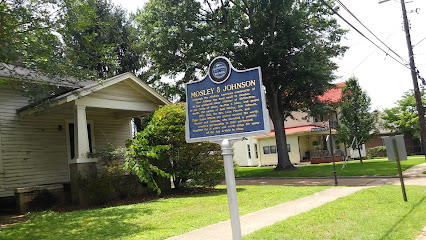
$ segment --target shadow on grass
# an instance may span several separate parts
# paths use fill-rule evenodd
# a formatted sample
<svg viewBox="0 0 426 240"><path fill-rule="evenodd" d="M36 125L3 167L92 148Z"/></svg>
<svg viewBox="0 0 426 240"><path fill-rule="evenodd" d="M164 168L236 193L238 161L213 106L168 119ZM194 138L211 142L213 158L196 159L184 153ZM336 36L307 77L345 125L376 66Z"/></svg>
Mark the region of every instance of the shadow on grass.
<svg viewBox="0 0 426 240"><path fill-rule="evenodd" d="M424 202L426 198L426 196L425 196L422 198L416 203L412 206L409 212L405 214L402 218L391 227L390 228L380 239L385 240L385 239L389 239L391 234L395 231L395 229L401 225L403 221L411 215L415 209L416 208Z"/></svg>
<svg viewBox="0 0 426 240"><path fill-rule="evenodd" d="M135 218L139 215L153 215L153 209L146 207L138 207L134 208L124 207L113 207L104 209L73 211L75 212L58 213L50 212L38 213L31 217L27 223L5 229L0 232L0 239L98 239L100 235L104 239L125 237L141 231L151 231L157 229L161 229L161 226L148 226L143 224L129 222L128 220Z"/></svg>

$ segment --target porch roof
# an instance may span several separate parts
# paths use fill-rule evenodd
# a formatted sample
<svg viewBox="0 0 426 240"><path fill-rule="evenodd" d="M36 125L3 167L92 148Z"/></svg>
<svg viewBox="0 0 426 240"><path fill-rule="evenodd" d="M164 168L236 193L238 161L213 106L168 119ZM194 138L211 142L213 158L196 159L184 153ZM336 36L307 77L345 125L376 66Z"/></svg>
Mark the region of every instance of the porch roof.
<svg viewBox="0 0 426 240"><path fill-rule="evenodd" d="M285 131L286 135L296 135L301 133L305 133L320 134L328 133L329 132L328 128L324 130L319 130L325 128L323 127L312 125L306 125L304 126L300 126L288 128L285 128ZM256 138L262 138L275 137L275 131L273 130L268 134L264 135L260 135L253 137ZM318 129L318 131L312 131L312 129ZM336 130L332 129L333 133L335 133L335 131Z"/></svg>
<svg viewBox="0 0 426 240"><path fill-rule="evenodd" d="M164 105L172 104L171 102L159 93L153 89L144 82L135 76L133 73L127 72L108 79L104 80L100 82L92 82L91 84L87 84L78 88L55 97L50 100L48 108L61 105L81 99L86 96L94 93L120 82L129 81L132 83L133 88L135 88L139 91L143 91L151 100L157 104ZM110 103L119 109L128 110L133 110L134 106L126 106L126 103L122 101L109 101L107 104L105 100L100 104L95 101L91 98L86 98L91 104L95 106L102 107ZM26 115L45 110L46 108L42 103L37 105L29 105L24 107L17 110L17 113L21 115Z"/></svg>

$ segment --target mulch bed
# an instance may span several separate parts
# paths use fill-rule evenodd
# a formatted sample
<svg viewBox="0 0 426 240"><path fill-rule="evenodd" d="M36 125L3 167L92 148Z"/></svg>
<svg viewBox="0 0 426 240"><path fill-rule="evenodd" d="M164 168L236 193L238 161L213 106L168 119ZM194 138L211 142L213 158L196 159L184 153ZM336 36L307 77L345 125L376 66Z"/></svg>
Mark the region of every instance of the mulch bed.
<svg viewBox="0 0 426 240"><path fill-rule="evenodd" d="M187 189L184 188L180 189L172 189L168 191L164 192L160 195L154 193L150 194L146 194L142 196L137 196L131 197L124 199L116 200L108 202L98 205L82 206L72 205L57 205L50 209L51 211L58 212L68 212L80 210L95 209L112 207L117 206L134 204L175 197L179 197L200 194L207 194L214 193L223 192L227 191L223 189L205 188L189 188ZM8 213L4 213L0 212L0 229L21 223L22 223L28 220L28 215L20 215Z"/></svg>

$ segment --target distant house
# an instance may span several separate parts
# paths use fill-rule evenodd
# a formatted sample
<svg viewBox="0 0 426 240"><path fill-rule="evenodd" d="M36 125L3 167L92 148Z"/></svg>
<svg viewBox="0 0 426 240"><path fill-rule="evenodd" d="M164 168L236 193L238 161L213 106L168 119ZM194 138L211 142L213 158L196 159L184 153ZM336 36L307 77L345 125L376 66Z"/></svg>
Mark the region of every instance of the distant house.
<svg viewBox="0 0 426 240"><path fill-rule="evenodd" d="M76 183L78 177L96 174L96 159L87 157L87 153L92 152L98 147L111 143L120 146L124 146L125 141L132 138L132 130L131 121L132 117L141 116L156 110L159 106L170 104L168 100L131 73L125 73L100 82L87 82L83 83L62 81L54 82L66 92L49 100L48 106L30 106L27 98L22 96L21 91L13 87L14 83L8 84L0 84L0 198L19 196L23 193L42 188L63 190L69 186L73 202L80 203L84 201L82 194ZM40 81L39 76L35 73L19 67L2 64L0 70L0 79L7 79L14 72L19 72L31 81Z"/></svg>
<svg viewBox="0 0 426 240"><path fill-rule="evenodd" d="M285 130L287 143L287 147L289 151L289 156L292 163L297 164L303 162L319 163L326 162L331 162L331 155L326 146L326 139L329 134L329 124L328 115L313 117L304 112L293 112L294 119L288 117L285 122ZM273 129L269 134L251 137L246 140L239 141L234 144L234 160L241 166L261 166L276 165L278 161L277 149L275 136L275 132ZM341 100L342 89L346 83L337 83L336 87L325 92L319 99L325 102L336 103ZM345 148L345 144L341 143L337 145L335 154L337 161L340 161L348 152ZM335 127L339 124L338 116L339 110L335 108L331 113L332 134L337 134ZM357 153L353 152L353 156L357 157ZM362 155L365 156L365 150L363 150Z"/></svg>
<svg viewBox="0 0 426 240"><path fill-rule="evenodd" d="M391 132L393 131L382 129L384 128L379 127L379 133L373 138L366 142L365 146L367 151L372 148L379 146L385 146L385 145L382 138L384 137L391 136L399 135L401 133L395 132ZM423 154L423 153L420 141L416 138L412 136L404 134L401 135L404 135L404 141L406 149L407 154L410 155L416 155ZM386 152L382 152L378 154L381 156L386 156Z"/></svg>

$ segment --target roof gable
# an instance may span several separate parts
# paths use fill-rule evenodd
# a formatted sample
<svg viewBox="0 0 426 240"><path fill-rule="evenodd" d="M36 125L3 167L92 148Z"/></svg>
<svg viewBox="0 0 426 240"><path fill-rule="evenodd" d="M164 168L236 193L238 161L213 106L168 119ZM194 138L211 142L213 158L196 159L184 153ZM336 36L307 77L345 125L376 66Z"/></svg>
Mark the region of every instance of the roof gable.
<svg viewBox="0 0 426 240"><path fill-rule="evenodd" d="M167 105L171 103L170 101L134 75L134 74L127 72L100 82L95 82L86 86L61 95L51 100L50 106L52 107L75 101L85 101L96 99L97 101L96 105L100 107L103 105L98 101L111 102L117 102L121 101L123 102L143 103L161 105ZM22 115L26 112L38 111L43 109L31 108L27 106L16 111ZM122 95L120 97L120 91Z"/></svg>

